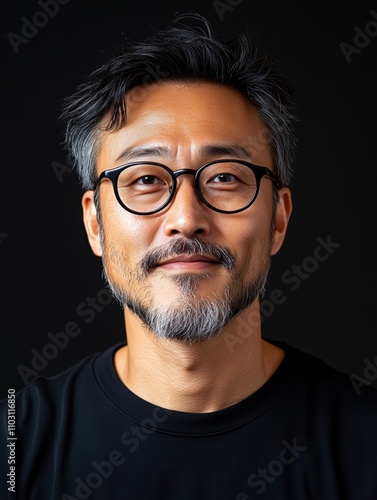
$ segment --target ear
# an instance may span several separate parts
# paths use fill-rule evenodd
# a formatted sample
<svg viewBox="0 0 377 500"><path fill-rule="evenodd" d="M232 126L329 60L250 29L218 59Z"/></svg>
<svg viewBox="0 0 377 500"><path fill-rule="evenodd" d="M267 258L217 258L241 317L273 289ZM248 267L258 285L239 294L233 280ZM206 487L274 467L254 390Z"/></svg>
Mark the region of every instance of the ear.
<svg viewBox="0 0 377 500"><path fill-rule="evenodd" d="M82 198L83 220L89 243L93 252L97 256L102 256L102 249L100 241L99 224L96 210L93 197L94 197L94 191L85 191Z"/></svg>
<svg viewBox="0 0 377 500"><path fill-rule="evenodd" d="M277 204L275 216L275 228L273 238L272 240L271 255L275 255L280 249L284 241L287 230L289 219L291 215L292 211L292 202L291 191L287 186L279 190L279 200Z"/></svg>

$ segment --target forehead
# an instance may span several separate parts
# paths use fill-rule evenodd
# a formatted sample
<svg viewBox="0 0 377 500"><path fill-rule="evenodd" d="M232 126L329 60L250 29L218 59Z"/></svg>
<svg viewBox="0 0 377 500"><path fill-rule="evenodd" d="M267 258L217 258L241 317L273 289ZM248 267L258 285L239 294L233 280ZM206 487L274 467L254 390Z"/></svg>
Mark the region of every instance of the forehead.
<svg viewBox="0 0 377 500"><path fill-rule="evenodd" d="M125 123L120 129L104 133L101 138L98 162L100 171L120 165L123 150L149 148L160 145L170 152L169 155L173 160L180 155L189 155L191 161L205 161L212 158L198 158L199 151L203 151L207 145L218 144L228 144L237 145L248 152L250 159L270 167L272 162L266 138L267 127L252 103L240 92L226 86L207 83L198 83L166 82L162 84L155 84L134 88L128 95L126 101L127 117Z"/></svg>

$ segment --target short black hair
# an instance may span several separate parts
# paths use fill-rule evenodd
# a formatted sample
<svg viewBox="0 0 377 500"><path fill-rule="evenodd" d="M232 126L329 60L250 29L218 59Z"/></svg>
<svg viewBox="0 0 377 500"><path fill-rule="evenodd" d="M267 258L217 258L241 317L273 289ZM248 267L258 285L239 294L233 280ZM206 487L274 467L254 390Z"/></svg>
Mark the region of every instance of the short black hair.
<svg viewBox="0 0 377 500"><path fill-rule="evenodd" d="M275 175L280 186L289 185L293 175L293 163L296 149L294 97L293 87L285 76L279 71L277 62L262 51L257 35L250 30L238 30L230 40L226 40L215 34L208 20L198 13L177 14L169 25L141 41L125 40L117 54L113 54L106 63L94 70L72 95L64 100L62 118L66 121L65 142L84 189L93 189L96 179L96 158L98 153L101 133L124 125L127 115L125 95L133 88L159 82L206 82L223 85L236 89L246 96L253 104L266 124L266 129L261 131L261 137L256 138L261 146L269 145L274 163Z"/></svg>

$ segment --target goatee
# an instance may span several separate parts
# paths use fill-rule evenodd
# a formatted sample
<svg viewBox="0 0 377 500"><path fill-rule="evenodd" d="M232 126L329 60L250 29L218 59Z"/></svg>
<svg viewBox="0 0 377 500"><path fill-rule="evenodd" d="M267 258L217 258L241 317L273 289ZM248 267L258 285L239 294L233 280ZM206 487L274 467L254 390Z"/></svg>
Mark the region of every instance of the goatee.
<svg viewBox="0 0 377 500"><path fill-rule="evenodd" d="M238 314L253 303L260 296L264 294L270 263L270 248L268 244L263 258L258 254L259 272L255 275L252 282L247 282L245 278L246 271L250 266L250 261L238 263L236 267L236 259L228 249L204 242L198 238L177 238L173 243L158 248L148 252L142 260L138 263L136 272L131 272L125 265L125 257L120 255L110 248L108 253L112 260L116 259L117 266L122 266L129 284L140 283L145 298L141 301L135 293L130 292L131 286L119 286L109 278L106 268L106 263L108 256L104 253L103 261L104 267L104 277L113 295L121 304L139 317L147 329L161 339L168 339L186 342L202 341L218 335L229 322ZM148 291L150 286L146 282L160 261L182 254L193 255L198 254L217 259L219 268L224 267L232 278L220 295L214 293L208 298L198 298L195 293L201 281L209 278L214 273L166 273L166 277L174 282L182 292L177 294L175 302L166 307L157 306Z"/></svg>

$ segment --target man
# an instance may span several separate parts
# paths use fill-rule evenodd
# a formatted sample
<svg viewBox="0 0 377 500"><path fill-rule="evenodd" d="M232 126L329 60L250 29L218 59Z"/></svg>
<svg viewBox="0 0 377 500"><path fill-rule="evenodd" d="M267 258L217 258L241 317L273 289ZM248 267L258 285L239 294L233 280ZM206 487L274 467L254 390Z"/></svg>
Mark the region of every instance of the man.
<svg viewBox="0 0 377 500"><path fill-rule="evenodd" d="M64 104L68 143L84 190L82 201L84 224L93 253L102 258L105 280L123 307L127 341L89 358L53 378L40 377L3 403L2 442L9 449L1 464L4 498L36 499L244 500L253 498L284 499L377 500L377 394L366 386L358 396L347 376L284 343L263 339L259 298L264 294L270 261L283 245L292 209L290 188L296 142L294 131L295 116L291 87L270 59L260 53L255 38L245 32L227 43L214 35L207 21L199 16L184 16L143 42L127 43L120 54L93 73Z"/></svg>

